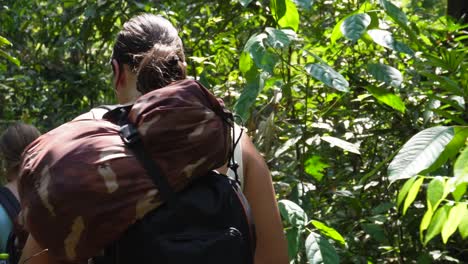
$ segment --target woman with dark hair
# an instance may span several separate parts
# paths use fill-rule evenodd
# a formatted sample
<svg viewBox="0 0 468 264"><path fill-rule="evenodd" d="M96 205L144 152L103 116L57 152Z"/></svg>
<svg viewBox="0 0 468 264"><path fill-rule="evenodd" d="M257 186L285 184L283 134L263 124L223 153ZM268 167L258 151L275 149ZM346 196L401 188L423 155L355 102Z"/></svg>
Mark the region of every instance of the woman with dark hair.
<svg viewBox="0 0 468 264"><path fill-rule="evenodd" d="M149 14L144 14L135 17L126 22L117 37L114 47L111 62L114 75L113 84L118 102L122 104L132 103L143 94L186 78L186 65L182 42L177 31L171 23L162 17ZM281 263L288 263L287 249L281 221L270 174L267 165L247 135L243 133L239 146L235 151L240 166L238 170L241 177L243 191L250 204L255 221L257 242L255 257L255 264L266 263L270 264ZM42 248L30 237L23 252L25 258L41 252ZM29 260L28 263L56 263L45 253ZM89 118L100 118L105 111L100 112L97 110L84 114L76 119ZM230 174L227 164L217 170L223 173Z"/></svg>
<svg viewBox="0 0 468 264"><path fill-rule="evenodd" d="M0 136L0 158L3 164L4 173L7 182L4 186L0 186L1 197L0 206L0 252L5 252L6 248L7 239L13 228L13 223L9 216L6 207L13 208L19 208L17 182L19 167L23 151L31 142L40 136L40 132L33 126L20 122L16 122L8 127ZM7 203L9 204L2 204L2 202Z"/></svg>

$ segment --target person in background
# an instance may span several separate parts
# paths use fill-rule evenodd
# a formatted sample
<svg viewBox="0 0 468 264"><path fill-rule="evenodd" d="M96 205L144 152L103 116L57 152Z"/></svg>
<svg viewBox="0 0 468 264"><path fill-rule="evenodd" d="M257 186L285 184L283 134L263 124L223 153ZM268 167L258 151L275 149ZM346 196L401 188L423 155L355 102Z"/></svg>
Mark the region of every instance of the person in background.
<svg viewBox="0 0 468 264"><path fill-rule="evenodd" d="M151 14L143 14L132 18L126 22L117 37L111 60L113 72L113 84L117 99L119 104L128 104L134 102L141 94L145 94L151 90L166 86L175 81L186 79L186 65L182 42L175 27L165 18ZM257 242L255 264L284 264L288 263L287 245L277 204L271 176L268 168L263 158L257 150L248 135L243 133L240 141L239 156L240 169L243 176L241 180L243 191L250 204L255 222ZM30 235L23 251L23 258L28 258L39 252L43 253L29 260L28 264L56 263ZM77 118L100 118L106 111L102 109L84 114ZM223 173L228 173L227 165L217 170Z"/></svg>
<svg viewBox="0 0 468 264"><path fill-rule="evenodd" d="M19 198L17 187L17 179L22 152L30 143L40 136L40 133L36 127L20 122L16 122L8 127L0 136L0 156L3 166L4 173L2 173L6 178L6 182L5 186L0 186L0 253L6 252L6 246L8 238L13 229L14 219L18 213L20 208L19 203Z"/></svg>

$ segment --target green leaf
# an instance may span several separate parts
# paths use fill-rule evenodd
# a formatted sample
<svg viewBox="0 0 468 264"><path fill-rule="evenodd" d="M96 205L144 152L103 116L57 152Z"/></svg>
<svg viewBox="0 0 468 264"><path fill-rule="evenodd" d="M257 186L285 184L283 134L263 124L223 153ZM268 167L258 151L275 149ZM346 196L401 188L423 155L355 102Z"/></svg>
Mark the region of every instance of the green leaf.
<svg viewBox="0 0 468 264"><path fill-rule="evenodd" d="M13 63L17 66L19 67L20 65L20 61L15 57L14 57L2 50L0 50L0 56L2 56L9 60L9 61Z"/></svg>
<svg viewBox="0 0 468 264"><path fill-rule="evenodd" d="M288 47L291 43L293 41L297 39L297 36L295 32L291 30L287 29L281 29L281 30L268 27L265 30L268 36L267 41L268 44L272 47L276 49L283 49Z"/></svg>
<svg viewBox="0 0 468 264"><path fill-rule="evenodd" d="M403 215L405 215L407 210L411 204L412 204L415 199L424 180L425 179L421 177L417 179L410 189L404 203L403 208Z"/></svg>
<svg viewBox="0 0 468 264"><path fill-rule="evenodd" d="M318 181L321 181L324 175L323 172L325 169L329 167L329 165L321 161L321 157L316 155L314 155L307 159L304 164L304 168L305 172L313 177Z"/></svg>
<svg viewBox="0 0 468 264"><path fill-rule="evenodd" d="M253 0L239 0L239 3L244 7L248 6L252 1Z"/></svg>
<svg viewBox="0 0 468 264"><path fill-rule="evenodd" d="M400 190L398 194L397 201L397 207L399 207L406 197L407 194L413 185L417 177L412 177L408 179Z"/></svg>
<svg viewBox="0 0 468 264"><path fill-rule="evenodd" d="M443 241L445 245L447 242L449 237L456 231L464 216L465 212L467 209L467 205L463 203L459 203L450 209L447 220L444 225L441 232Z"/></svg>
<svg viewBox="0 0 468 264"><path fill-rule="evenodd" d="M377 80L382 81L392 86L397 88L400 87L403 81L403 77L400 71L395 68L392 67L384 64L377 64L371 63L369 64L368 65L368 70L370 74L374 76Z"/></svg>
<svg viewBox="0 0 468 264"><path fill-rule="evenodd" d="M3 46L7 45L8 46L12 46L12 43L7 39L1 36L0 37L0 47Z"/></svg>
<svg viewBox="0 0 468 264"><path fill-rule="evenodd" d="M453 196L455 201L460 201L462 197L463 197L467 190L468 183L462 183L455 186L455 190L452 192L452 196Z"/></svg>
<svg viewBox="0 0 468 264"><path fill-rule="evenodd" d="M302 230L308 222L308 218L306 214L302 208L300 206L293 202L289 200L279 200L278 203L280 213L283 219L292 226L300 228Z"/></svg>
<svg viewBox="0 0 468 264"><path fill-rule="evenodd" d="M273 16L277 22L280 27L284 28L290 28L297 32L299 25L299 14L295 3L290 0L271 0L270 5L271 11Z"/></svg>
<svg viewBox="0 0 468 264"><path fill-rule="evenodd" d="M268 38L268 34L262 33L260 34L251 36L245 45L244 50L246 52L248 52L258 68L266 71L267 72L272 73L275 66L278 60L277 55L269 52L266 48L264 42Z"/></svg>
<svg viewBox="0 0 468 264"><path fill-rule="evenodd" d="M437 127L428 128L418 133L407 142L404 145L388 167L389 181L393 182L397 180L409 178L430 167L434 161L435 162L446 146L452 139L454 135L454 128L452 127L437 126Z"/></svg>
<svg viewBox="0 0 468 264"><path fill-rule="evenodd" d="M312 224L319 230L321 234L326 236L338 242L343 246L347 245L342 235L337 231L333 228L328 226L321 222L316 220L312 220Z"/></svg>
<svg viewBox="0 0 468 264"><path fill-rule="evenodd" d="M353 41L357 41L366 30L369 25L371 21L371 17L367 14L365 13L359 13L361 14L356 14L349 17L344 20L340 27L340 29L344 36L349 39Z"/></svg>
<svg viewBox="0 0 468 264"><path fill-rule="evenodd" d="M400 8L396 6L391 2L387 0L380 0L380 3L381 5L389 16L396 22L400 24L407 24L408 22L407 16L406 15Z"/></svg>
<svg viewBox="0 0 468 264"><path fill-rule="evenodd" d="M462 238L463 239L464 239L468 238L468 208L465 208L464 216L463 217L458 227L459 232Z"/></svg>
<svg viewBox="0 0 468 264"><path fill-rule="evenodd" d="M306 253L309 264L339 264L340 262L339 257L335 249L326 239L319 235L315 233L311 233L307 238L305 243L306 249Z"/></svg>
<svg viewBox="0 0 468 264"><path fill-rule="evenodd" d="M386 236L384 230L381 225L379 225L372 223L365 223L361 224L363 230L368 234L374 239L377 241L382 243L385 242L386 238Z"/></svg>
<svg viewBox="0 0 468 264"><path fill-rule="evenodd" d="M359 146L357 145L338 138L330 136L322 136L321 139L331 144L332 146L336 146L344 150L357 154L361 154L359 150Z"/></svg>
<svg viewBox="0 0 468 264"><path fill-rule="evenodd" d="M468 147L466 147L457 159L454 165L454 175L457 179L457 183L468 183Z"/></svg>
<svg viewBox="0 0 468 264"><path fill-rule="evenodd" d="M279 157L290 148L296 144L300 139L301 138L300 136L298 137L292 138L287 140L275 153L274 155L277 159Z"/></svg>
<svg viewBox="0 0 468 264"><path fill-rule="evenodd" d="M423 231L425 231L429 226L431 222L433 215L434 211L428 208L428 209L424 215L420 224L420 239L422 243L423 241Z"/></svg>
<svg viewBox="0 0 468 264"><path fill-rule="evenodd" d="M445 189L445 185L446 183L443 177L436 177L428 184L427 191L427 201L428 207L431 211L435 211L440 202L446 197Z"/></svg>
<svg viewBox="0 0 468 264"><path fill-rule="evenodd" d="M454 126L454 138L450 141L434 163L426 170L425 169L424 173L428 173L434 171L438 169L442 166L447 163L448 160L453 160L459 154L461 149L465 146L465 142L468 136L468 127Z"/></svg>
<svg viewBox="0 0 468 264"><path fill-rule="evenodd" d="M235 112L243 118L243 120L248 120L250 109L255 102L258 95L263 89L266 77L264 74L259 74L257 69L254 66L246 75L247 84L235 105Z"/></svg>
<svg viewBox="0 0 468 264"><path fill-rule="evenodd" d="M290 259L294 259L297 255L300 249L300 245L301 233L299 229L300 228L294 227L286 230L286 236L288 247L288 254L290 258Z"/></svg>
<svg viewBox="0 0 468 264"><path fill-rule="evenodd" d="M239 68L241 72L245 74L246 73L251 70L254 65L254 62L248 52L245 51L241 53L239 61Z"/></svg>
<svg viewBox="0 0 468 264"><path fill-rule="evenodd" d="M395 40L390 32L385 30L377 29L371 29L367 31L367 32L374 42L386 48L393 50L411 55L414 55L414 51L404 44L400 42Z"/></svg>
<svg viewBox="0 0 468 264"><path fill-rule="evenodd" d="M382 87L374 86L370 85L365 87L377 100L387 105L400 112L404 113L406 109L405 105L401 98L398 96L390 92L386 89Z"/></svg>
<svg viewBox="0 0 468 264"><path fill-rule="evenodd" d="M446 223L450 207L449 205L446 205L441 208L440 208L436 211L427 231L424 242L425 245L433 238L441 232L444 225Z"/></svg>
<svg viewBox="0 0 468 264"><path fill-rule="evenodd" d="M307 64L305 67L306 71L313 77L318 80L330 87L343 92L349 92L349 84L343 76L334 70L330 66L323 64L316 63L314 64Z"/></svg>

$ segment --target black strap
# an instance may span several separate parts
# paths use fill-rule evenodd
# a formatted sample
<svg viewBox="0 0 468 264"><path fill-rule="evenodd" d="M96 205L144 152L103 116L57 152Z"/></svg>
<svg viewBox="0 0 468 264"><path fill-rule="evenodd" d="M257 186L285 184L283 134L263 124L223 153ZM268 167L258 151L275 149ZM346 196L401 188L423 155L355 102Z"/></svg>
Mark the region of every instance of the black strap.
<svg viewBox="0 0 468 264"><path fill-rule="evenodd" d="M0 204L6 211L11 221L14 222L17 216L21 209L20 204L14 195L8 188L1 186L0 187Z"/></svg>
<svg viewBox="0 0 468 264"><path fill-rule="evenodd" d="M136 127L132 124L128 122L128 123L120 127L120 135L127 147L132 150L135 156L140 162L143 166L146 171L150 176L157 187L164 201L168 202L168 204L173 205L175 201L176 197L175 193L170 186L166 177L164 177L161 170L157 164L152 160L150 156L145 149L139 133Z"/></svg>

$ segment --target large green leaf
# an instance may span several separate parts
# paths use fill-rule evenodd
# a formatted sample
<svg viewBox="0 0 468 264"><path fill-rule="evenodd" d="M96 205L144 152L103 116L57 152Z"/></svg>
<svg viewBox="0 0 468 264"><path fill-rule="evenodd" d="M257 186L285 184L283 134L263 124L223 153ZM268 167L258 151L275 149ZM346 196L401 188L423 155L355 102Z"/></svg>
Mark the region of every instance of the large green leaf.
<svg viewBox="0 0 468 264"><path fill-rule="evenodd" d="M359 146L357 145L338 138L330 136L322 136L321 139L331 144L332 146L336 146L344 150L357 154L361 154L359 150Z"/></svg>
<svg viewBox="0 0 468 264"><path fill-rule="evenodd" d="M302 228L308 223L308 219L307 215L301 207L295 203L289 200L281 200L279 201L278 202L279 209L282 217L286 222L295 227Z"/></svg>
<svg viewBox="0 0 468 264"><path fill-rule="evenodd" d="M363 230L368 234L374 239L381 243L385 242L386 238L386 236L383 227L380 225L372 223L365 223L361 224Z"/></svg>
<svg viewBox="0 0 468 264"><path fill-rule="evenodd" d="M377 63L379 64L371 63L369 64L368 65L368 70L370 74L374 76L377 80L382 81L397 88L400 87L403 81L403 77L400 71L393 67L383 64Z"/></svg>
<svg viewBox="0 0 468 264"><path fill-rule="evenodd" d="M349 17L344 20L340 27L340 29L344 36L349 39L353 41L357 41L366 30L369 25L371 21L371 17L367 14L365 13L359 13L361 14L356 14Z"/></svg>
<svg viewBox="0 0 468 264"><path fill-rule="evenodd" d="M399 207L406 197L406 196L413 185L417 178L418 177L412 177L408 179L400 190L397 197L397 207Z"/></svg>
<svg viewBox="0 0 468 264"><path fill-rule="evenodd" d="M270 5L271 11L273 16L279 25L283 28L290 28L297 32L299 25L299 14L296 6L294 2L290 0L271 0Z"/></svg>
<svg viewBox="0 0 468 264"><path fill-rule="evenodd" d="M266 77L265 74L259 74L256 67L252 67L250 71L246 73L246 77L247 83L245 87L235 105L235 112L243 118L243 120L248 120L250 110L256 99L258 95L263 89Z"/></svg>
<svg viewBox="0 0 468 264"><path fill-rule="evenodd" d="M339 257L335 249L326 239L321 236L317 234L312 232L307 238L305 243L308 262L310 264L339 264Z"/></svg>
<svg viewBox="0 0 468 264"><path fill-rule="evenodd" d="M450 210L451 206L447 205L445 205L437 210L434 215L428 229L424 240L424 244L426 244L433 238L437 235L441 233L443 227L447 220L448 214Z"/></svg>
<svg viewBox="0 0 468 264"><path fill-rule="evenodd" d="M270 46L276 49L280 49L287 48L291 43L293 41L297 39L297 36L295 32L289 29L275 29L270 27L266 27L265 31L268 35L267 42Z"/></svg>
<svg viewBox="0 0 468 264"><path fill-rule="evenodd" d="M12 56L6 52L2 50L0 50L0 56L2 56L9 60L11 62L15 64L15 65L19 67L20 66L20 62L17 58Z"/></svg>
<svg viewBox="0 0 468 264"><path fill-rule="evenodd" d="M457 179L457 183L468 183L468 147L465 147L465 148L457 159L454 166L454 175Z"/></svg>
<svg viewBox="0 0 468 264"><path fill-rule="evenodd" d="M405 215L407 210L411 204L412 204L416 197L419 192L421 186L425 178L419 177L411 187L405 200L403 207L403 215Z"/></svg>
<svg viewBox="0 0 468 264"><path fill-rule="evenodd" d="M367 31L367 32L374 42L386 48L393 50L411 55L413 55L414 51L404 44L400 42L395 40L390 32L385 30L377 29L371 29Z"/></svg>
<svg viewBox="0 0 468 264"><path fill-rule="evenodd" d="M277 55L270 52L267 49L264 42L269 36L265 33L255 35L251 36L245 45L244 50L246 52L248 52L258 68L270 73L272 73L275 66L278 60Z"/></svg>
<svg viewBox="0 0 468 264"><path fill-rule="evenodd" d="M462 238L464 239L468 238L468 208L465 208L464 216L463 217L459 224L458 229Z"/></svg>
<svg viewBox="0 0 468 264"><path fill-rule="evenodd" d="M318 80L330 87L336 89L340 91L347 92L349 91L349 83L344 77L329 66L324 64L314 63L316 64L307 64L305 67L306 71L313 77Z"/></svg>
<svg viewBox="0 0 468 264"><path fill-rule="evenodd" d="M428 184L427 189L427 198L428 210L430 210L435 211L438 205L441 201L441 200L445 198L446 195L445 190L445 186L446 182L444 178L440 177L436 177Z"/></svg>
<svg viewBox="0 0 468 264"><path fill-rule="evenodd" d="M286 236L288 247L288 254L290 257L290 259L293 259L298 253L300 249L301 243L300 244L302 230L296 227L291 227L293 228L288 228L286 231Z"/></svg>
<svg viewBox="0 0 468 264"><path fill-rule="evenodd" d="M387 105L400 112L404 113L406 109L405 105L401 98L398 96L392 93L386 89L385 88L376 86L369 85L365 87L377 100Z"/></svg>
<svg viewBox="0 0 468 264"><path fill-rule="evenodd" d="M426 170L425 169L424 173L428 173L434 171L438 169L442 166L447 163L448 160L454 160L456 156L460 153L460 151L465 145L466 140L468 136L468 127L454 126L454 137L447 145L436 161Z"/></svg>
<svg viewBox="0 0 468 264"><path fill-rule="evenodd" d="M312 224L321 232L321 234L326 236L338 242L345 247L346 243L342 235L337 231L333 228L328 226L321 222L316 220L312 220Z"/></svg>
<svg viewBox="0 0 468 264"><path fill-rule="evenodd" d="M426 129L418 133L407 142L404 145L388 167L389 181L393 182L397 180L409 178L430 167L434 161L435 162L446 146L452 139L454 135L454 131L453 127L438 126Z"/></svg>
<svg viewBox="0 0 468 264"><path fill-rule="evenodd" d="M381 5L389 16L399 24L407 24L408 22L407 16L406 15L400 8L396 6L391 2L387 0L380 0L380 3Z"/></svg>
<svg viewBox="0 0 468 264"><path fill-rule="evenodd" d="M244 74L250 71L254 65L254 62L252 58L251 57L249 52L243 51L240 56L239 63L239 70Z"/></svg>
<svg viewBox="0 0 468 264"><path fill-rule="evenodd" d="M457 228L463 219L465 212L467 209L467 205L464 203L459 203L450 209L447 220L444 225L441 232L443 241L445 243L447 243L448 239L457 229Z"/></svg>

